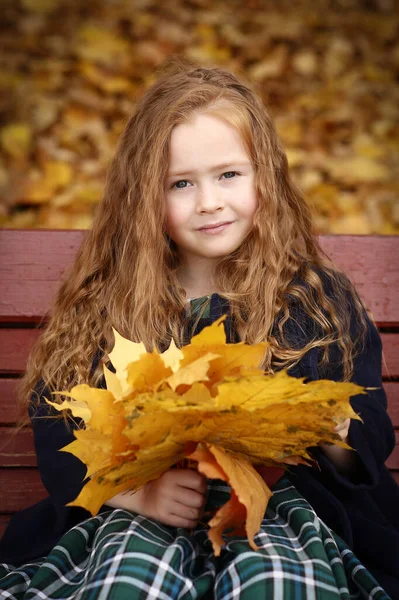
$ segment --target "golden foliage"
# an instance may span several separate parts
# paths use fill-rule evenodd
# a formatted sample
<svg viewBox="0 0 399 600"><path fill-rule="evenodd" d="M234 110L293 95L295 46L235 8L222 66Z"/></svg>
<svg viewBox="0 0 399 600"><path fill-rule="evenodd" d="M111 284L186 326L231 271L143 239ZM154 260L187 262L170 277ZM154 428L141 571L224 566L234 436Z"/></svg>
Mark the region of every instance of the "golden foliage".
<svg viewBox="0 0 399 600"><path fill-rule="evenodd" d="M294 4L287 1L215 2L205 1L189 3L179 0L167 3L87 0L83 15L80 3L73 0L5 0L3 26L0 30L4 59L1 71L0 184L3 201L0 224L11 227L89 228L95 206L100 201L106 170L120 133L138 98L153 81L156 68L171 54L182 54L206 64L214 62L249 74L274 115L295 179L308 197L320 233L399 234L398 188L399 162L399 134L397 73L399 66L399 14L392 3L379 1L343 0L299 0ZM49 179L48 168L55 174Z"/></svg>
<svg viewBox="0 0 399 600"><path fill-rule="evenodd" d="M337 420L349 418L358 419L349 402L349 396L363 392L363 388L352 383L340 383L324 380L307 383L282 371L274 375L265 375L259 366L267 344L227 344L223 323L224 316L192 338L191 343L178 349L173 342L165 353L146 353L143 344L126 340L115 331L115 345L109 356L116 372L104 368L107 390L91 388L87 385L79 385L63 395L71 398L60 403L49 402L59 411L68 409L85 423L85 428L75 432L76 439L62 450L72 453L86 464L88 481L71 505L84 506L94 515L104 502L123 490L136 490L149 481L156 478L181 460L189 458L198 462L198 469L208 477L222 478L232 487L230 501L216 513L210 523L210 536L216 555L221 551L223 533L227 528L235 532L245 530L251 546L255 548L253 538L259 529L271 492L253 466L259 465L280 466L309 462L310 457L306 449L322 442L339 444L348 448L333 431Z"/></svg>

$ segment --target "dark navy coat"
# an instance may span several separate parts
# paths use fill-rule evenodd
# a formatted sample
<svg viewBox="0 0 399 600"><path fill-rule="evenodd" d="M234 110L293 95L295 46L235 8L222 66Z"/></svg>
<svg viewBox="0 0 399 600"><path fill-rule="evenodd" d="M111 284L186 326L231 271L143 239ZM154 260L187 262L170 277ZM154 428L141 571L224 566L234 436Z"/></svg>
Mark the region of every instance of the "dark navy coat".
<svg viewBox="0 0 399 600"><path fill-rule="evenodd" d="M381 339L374 325L368 320L367 338L362 352L355 357L353 381L363 386L378 388L365 395L351 397L352 406L364 421L351 421L349 442L357 452L358 466L352 476L341 475L319 447L312 450L318 466L311 467L299 466L289 468L289 477L298 490L309 502L323 521L343 538L391 596L399 599L399 487L384 464L396 444L392 424L386 411L387 401L381 382ZM44 401L43 396L50 397L48 391L40 389L40 381L37 387L42 397L38 408L30 410L39 470L49 496L34 506L18 513L13 517L0 543L0 561L18 565L47 554L69 528L90 516L83 508L64 506L78 495L85 479L86 468L73 454L57 451L74 440L72 429L68 430L62 419L46 419L41 417L54 413ZM335 347L324 373L320 373L318 348L308 352L289 373L294 376L316 380L322 377L337 380L341 379L339 350ZM301 347L312 332L313 325L304 313L292 310L293 317L288 322L287 337L291 337L292 344ZM214 293L211 298L210 318L202 318L196 332L212 322L224 313L228 313L228 302ZM229 341L238 341L230 331L230 319L226 318L225 326Z"/></svg>

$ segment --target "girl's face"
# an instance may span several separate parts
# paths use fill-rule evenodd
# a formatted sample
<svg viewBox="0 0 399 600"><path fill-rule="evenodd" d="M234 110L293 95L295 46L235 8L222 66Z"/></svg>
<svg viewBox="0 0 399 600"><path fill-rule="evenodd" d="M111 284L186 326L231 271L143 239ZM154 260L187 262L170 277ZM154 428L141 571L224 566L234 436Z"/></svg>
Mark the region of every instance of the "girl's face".
<svg viewBox="0 0 399 600"><path fill-rule="evenodd" d="M211 261L228 255L239 247L251 229L257 204L254 183L254 170L239 133L235 128L219 118L211 115L201 114L194 117L190 123L177 125L172 131L170 143L170 161L166 182L166 197L168 221L167 233L177 245L183 264L187 267L194 266L199 259L207 259Z"/></svg>

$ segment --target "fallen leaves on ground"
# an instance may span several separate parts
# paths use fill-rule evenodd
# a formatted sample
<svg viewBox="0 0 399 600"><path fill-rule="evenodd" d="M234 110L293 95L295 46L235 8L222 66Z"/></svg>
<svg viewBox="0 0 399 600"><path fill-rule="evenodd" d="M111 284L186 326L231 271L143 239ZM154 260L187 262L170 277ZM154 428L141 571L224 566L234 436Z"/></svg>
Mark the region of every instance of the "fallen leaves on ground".
<svg viewBox="0 0 399 600"><path fill-rule="evenodd" d="M399 234L398 187L399 165L399 95L397 81L399 66L399 15L391 2L354 0L348 2L327 0L287 2L259 1L187 2L176 0L163 4L150 0L135 3L130 0L87 0L84 11L77 0L4 0L0 33L3 57L0 81L2 100L0 104L0 165L1 225L9 227L90 228L95 207L101 198L106 172L120 134L139 97L154 80L157 67L171 54L182 54L206 64L215 62L248 75L273 114L295 178L310 203L319 233L367 234Z"/></svg>

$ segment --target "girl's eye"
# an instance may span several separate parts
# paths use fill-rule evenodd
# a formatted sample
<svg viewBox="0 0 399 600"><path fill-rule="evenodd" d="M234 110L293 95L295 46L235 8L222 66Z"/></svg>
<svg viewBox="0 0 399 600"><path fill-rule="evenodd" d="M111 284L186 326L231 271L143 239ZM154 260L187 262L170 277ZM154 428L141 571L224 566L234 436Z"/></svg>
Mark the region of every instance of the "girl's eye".
<svg viewBox="0 0 399 600"><path fill-rule="evenodd" d="M189 186L186 184L190 183L186 180L181 180L174 182L170 187L170 189L178 189L182 190ZM182 184L184 185L181 185Z"/></svg>
<svg viewBox="0 0 399 600"><path fill-rule="evenodd" d="M188 183L187 180L179 180L172 185L172 190L173 188L180 189L185 189L186 185L182 186L179 184L186 184Z"/></svg>
<svg viewBox="0 0 399 600"><path fill-rule="evenodd" d="M186 189L188 182L187 180L180 180L171 185L171 189ZM227 172L223 173L222 177L227 179L231 179L236 177L240 173L233 171L229 172Z"/></svg>

